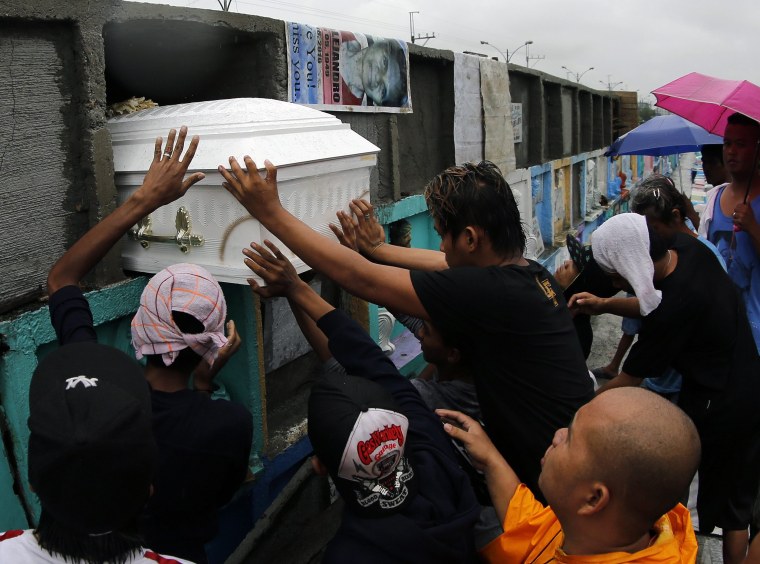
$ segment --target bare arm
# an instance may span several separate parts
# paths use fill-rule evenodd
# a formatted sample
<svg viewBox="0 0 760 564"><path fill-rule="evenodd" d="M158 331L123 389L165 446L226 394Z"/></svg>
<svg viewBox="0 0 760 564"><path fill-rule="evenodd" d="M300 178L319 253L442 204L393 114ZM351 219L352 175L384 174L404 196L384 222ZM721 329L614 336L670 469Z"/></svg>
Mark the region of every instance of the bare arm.
<svg viewBox="0 0 760 564"><path fill-rule="evenodd" d="M448 269L444 253L432 250L410 248L393 245L385 244L385 232L377 220L372 204L365 200L354 200L349 204L354 216L353 220L346 214L341 212L338 216L344 233L349 229L353 230L357 250L372 261L379 263L408 269L432 271ZM341 242L344 240L339 236L337 227L331 226Z"/></svg>
<svg viewBox="0 0 760 564"><path fill-rule="evenodd" d="M753 210L748 203L738 203L733 214L733 221L736 227L740 230L746 232L749 236L756 254L760 257L760 224L756 221Z"/></svg>
<svg viewBox="0 0 760 564"><path fill-rule="evenodd" d="M636 318L642 318L638 299L634 297L628 298L600 298L587 292L581 292L572 296L568 302L568 307L572 313L579 313L591 315L596 315L607 313L623 317Z"/></svg>
<svg viewBox="0 0 760 564"><path fill-rule="evenodd" d="M519 478L493 444L483 429L475 420L460 412L442 409L437 409L435 414L453 421L457 424L444 423L444 430L453 438L463 443L475 466L484 473L490 496L499 520L503 523L511 500L520 482Z"/></svg>
<svg viewBox="0 0 760 564"><path fill-rule="evenodd" d="M643 381L643 379L632 376L624 372L620 372L618 375L610 380L596 391L597 395L614 388L623 387L639 387Z"/></svg>
<svg viewBox="0 0 760 564"><path fill-rule="evenodd" d="M156 139L153 160L142 184L122 205L91 229L70 248L55 264L48 274L47 289L49 296L64 286L79 284L81 280L107 253L119 239L138 221L158 208L179 198L194 184L206 176L202 173L194 173L182 181L195 153L199 140L197 136L193 137L183 159L180 159L188 129L183 126L174 145L176 132L173 128L169 133L166 148L166 152L162 154L162 137Z"/></svg>
<svg viewBox="0 0 760 564"><path fill-rule="evenodd" d="M231 171L220 166L219 171L225 179L224 187L256 218L305 262L334 280L355 296L423 319L430 319L412 285L409 272L405 269L375 264L337 242L316 236L313 230L286 211L281 205L277 189L276 168L269 161L265 162L267 173L266 178L261 177L253 160L247 155L245 161L246 170L242 169L234 157L230 157ZM245 249L244 253L250 259L250 249Z"/></svg>
<svg viewBox="0 0 760 564"><path fill-rule="evenodd" d="M324 333L318 328L315 321L302 310L300 306L294 299L288 297L288 302L295 318L302 333L321 362L325 362L332 357L328 344L328 340Z"/></svg>

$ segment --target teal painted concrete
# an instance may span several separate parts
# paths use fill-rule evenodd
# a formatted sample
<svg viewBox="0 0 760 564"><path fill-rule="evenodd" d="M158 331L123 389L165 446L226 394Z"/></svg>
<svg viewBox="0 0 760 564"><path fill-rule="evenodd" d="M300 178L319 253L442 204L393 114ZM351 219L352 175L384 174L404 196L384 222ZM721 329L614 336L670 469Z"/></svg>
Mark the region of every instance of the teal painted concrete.
<svg viewBox="0 0 760 564"><path fill-rule="evenodd" d="M0 361L0 402L10 434L14 456L21 479L21 494L35 521L39 513L39 503L27 484L28 394L30 380L39 360L58 346L54 332L49 320L49 308L45 307L23 314L11 320L0 323L0 331L9 349ZM217 377L229 394L230 398L245 405L253 415L254 431L251 465L253 473L262 471L261 454L265 445L263 392L258 370L259 364L256 303L248 286L222 284L228 304L229 317L234 320L242 340L241 348ZM132 355L130 327L131 318L138 306L141 293L148 279L141 277L86 294L92 310L99 342L110 345ZM13 491L13 480L8 463L8 457L4 454L0 468L0 530L29 527L23 511L22 503Z"/></svg>

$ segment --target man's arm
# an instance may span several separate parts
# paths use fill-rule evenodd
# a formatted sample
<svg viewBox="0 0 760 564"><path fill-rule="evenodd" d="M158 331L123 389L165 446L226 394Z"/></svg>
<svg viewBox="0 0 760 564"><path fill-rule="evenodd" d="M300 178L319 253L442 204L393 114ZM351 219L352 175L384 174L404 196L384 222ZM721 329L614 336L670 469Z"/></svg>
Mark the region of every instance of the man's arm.
<svg viewBox="0 0 760 564"><path fill-rule="evenodd" d="M610 380L596 391L596 395L598 395L613 388L626 387L638 387L643 383L643 378L638 378L630 375L625 372L621 371L618 375Z"/></svg>
<svg viewBox="0 0 760 564"><path fill-rule="evenodd" d="M337 213L341 228L330 223L330 227L343 245L358 251L368 259L378 263L413 270L435 271L447 269L448 265L443 252L424 249L418 249L386 244L385 231L377 220L372 204L365 200L352 200L349 205L356 219L353 219L343 211Z"/></svg>
<svg viewBox="0 0 760 564"><path fill-rule="evenodd" d="M242 169L234 157L230 158L231 171L220 166L219 171L226 181L223 185L262 225L277 237L305 262L334 280L348 291L360 298L418 317L429 319L428 314L416 294L408 271L400 268L375 264L338 243L315 235L313 230L286 211L281 205L277 189L276 169L272 163L265 161L267 172L265 179L261 177L253 160L247 155L245 161L246 170ZM244 249L244 254L251 259L251 249Z"/></svg>
<svg viewBox="0 0 760 564"><path fill-rule="evenodd" d="M755 253L760 257L760 226L755 217L752 207L747 203L742 202L736 205L733 215L733 222L738 229L748 234L752 244Z"/></svg>
<svg viewBox="0 0 760 564"><path fill-rule="evenodd" d="M626 298L600 298L587 292L581 292L572 296L568 302L568 307L573 314L579 313L590 315L597 315L607 313L624 317L639 319L642 317L639 305L639 301L636 297Z"/></svg>
<svg viewBox="0 0 760 564"><path fill-rule="evenodd" d="M437 409L435 414L452 422L444 422L444 430L454 439L459 441L464 445L476 468L484 473L492 503L501 523L503 523L511 500L517 488L521 482L515 472L495 447L479 423L461 412L442 409Z"/></svg>
<svg viewBox="0 0 760 564"><path fill-rule="evenodd" d="M126 232L141 219L158 208L179 198L194 184L206 176L202 173L195 173L183 180L195 153L199 140L198 136L193 137L183 159L181 157L188 128L183 126L174 145L176 130L170 130L165 151L162 155L162 138L158 137L155 142L154 157L143 183L122 205L91 229L70 248L55 264L49 272L47 283L47 295L52 295L62 287L79 284L82 278L97 264Z"/></svg>
<svg viewBox="0 0 760 564"><path fill-rule="evenodd" d="M265 243L269 250L253 242L245 261L247 266L268 284L262 288L252 277L248 282L256 293L266 298L284 296L315 324L315 329L323 333L327 339L330 352L348 373L360 376L393 375L404 381L390 360L362 328L346 317L336 320L330 314L336 310L299 277L291 263L274 244L267 240Z"/></svg>

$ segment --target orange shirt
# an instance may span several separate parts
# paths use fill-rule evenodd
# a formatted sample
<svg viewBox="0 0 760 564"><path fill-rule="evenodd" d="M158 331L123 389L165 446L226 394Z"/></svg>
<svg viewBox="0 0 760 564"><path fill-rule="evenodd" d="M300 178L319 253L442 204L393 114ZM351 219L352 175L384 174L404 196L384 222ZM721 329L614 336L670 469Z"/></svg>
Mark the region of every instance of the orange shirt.
<svg viewBox="0 0 760 564"><path fill-rule="evenodd" d="M692 563L696 561L697 543L688 510L680 504L657 521L654 527L658 534L652 544L644 550L632 554L623 552L592 555L566 555L561 547L565 539L560 524L550 507L545 507L535 499L527 487L522 483L516 491L509 505L503 526L505 532L482 549L480 553L486 562L543 564L547 562L572 564L589 563L619 564L626 563Z"/></svg>

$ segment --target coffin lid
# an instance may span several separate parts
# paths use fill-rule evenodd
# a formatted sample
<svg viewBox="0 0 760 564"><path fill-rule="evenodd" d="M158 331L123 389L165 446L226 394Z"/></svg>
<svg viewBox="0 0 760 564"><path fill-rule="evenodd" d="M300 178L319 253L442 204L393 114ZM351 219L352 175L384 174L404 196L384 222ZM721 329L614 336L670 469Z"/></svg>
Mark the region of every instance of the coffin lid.
<svg viewBox="0 0 760 564"><path fill-rule="evenodd" d="M188 126L188 137L200 134L201 140L190 170L216 170L219 164L228 166L228 157L234 155L242 163L242 156L249 154L260 169L264 169L264 160L268 159L279 167L357 156L368 156L374 165L374 156L380 149L368 141L334 116L302 105L262 98L236 98L165 106L110 118L107 125L112 137L115 173L146 172L152 159L155 138L160 135L165 140L169 130L184 125Z"/></svg>

